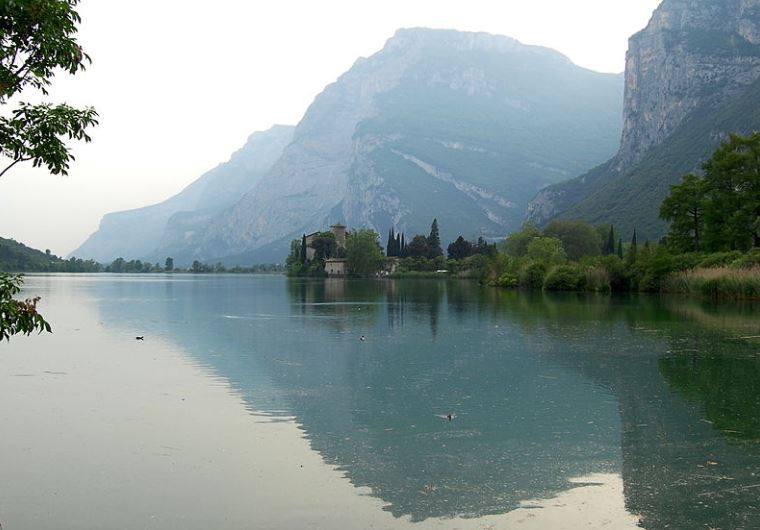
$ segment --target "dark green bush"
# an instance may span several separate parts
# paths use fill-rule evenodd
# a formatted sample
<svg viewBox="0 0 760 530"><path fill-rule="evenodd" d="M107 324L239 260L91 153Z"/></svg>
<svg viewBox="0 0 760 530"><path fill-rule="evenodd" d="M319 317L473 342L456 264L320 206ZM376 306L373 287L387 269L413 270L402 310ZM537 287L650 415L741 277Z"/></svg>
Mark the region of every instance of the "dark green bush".
<svg viewBox="0 0 760 530"><path fill-rule="evenodd" d="M518 275L518 283L521 288L532 289L540 289L543 285L546 274L546 267L543 263L537 262L531 262L524 266L520 271Z"/></svg>
<svg viewBox="0 0 760 530"><path fill-rule="evenodd" d="M543 286L545 290L552 291L577 291L585 288L585 277L583 273L577 266L569 265L560 265L552 269L546 277Z"/></svg>

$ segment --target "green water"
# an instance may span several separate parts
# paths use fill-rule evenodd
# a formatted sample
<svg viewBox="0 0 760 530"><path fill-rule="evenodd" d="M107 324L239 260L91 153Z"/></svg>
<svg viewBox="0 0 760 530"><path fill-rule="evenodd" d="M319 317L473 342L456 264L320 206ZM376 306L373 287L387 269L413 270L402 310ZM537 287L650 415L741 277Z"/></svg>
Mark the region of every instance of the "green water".
<svg viewBox="0 0 760 530"><path fill-rule="evenodd" d="M55 399L34 404L34 394L17 398L32 378L81 372L110 352L113 382L126 377L135 354L157 362L174 357L202 373L200 378L165 384L192 396L195 387L221 385L242 404L241 411L265 433L285 421L298 426L312 453L360 495L377 502L377 509L410 526L455 518L472 523L510 512L536 499L551 499L574 487L570 480L602 474L622 477L625 512L639 517L642 528L760 528L760 305L716 305L682 298L541 295L497 291L467 282L409 281L305 281L263 276L101 276L34 276L27 279L28 292L41 294L56 331L51 337L18 338L0 348L0 384L13 382L14 393L0 391L0 420L21 426L49 413ZM29 434L2 433L0 464L14 480L0 479L0 521L5 529L46 527L42 522L58 520L56 528L192 528L176 511L187 511L206 494L203 489L177 493L188 505L153 505L164 523L151 526L143 509L124 509L117 518L76 519L99 504L97 492L84 499L66 499L64 519L35 486L66 472L65 463L53 458L42 473L24 475L23 447L34 456L56 451L56 439L28 441ZM203 513L215 528L340 527L341 513L283 515L262 505L251 511L236 506L232 523L229 512ZM110 484L111 495L131 497L131 489L144 486L137 477L122 485L119 456L98 445L103 460L97 466L73 449L71 458L99 485ZM109 409L98 422L86 419L87 399L97 403L98 394L81 396L87 377L74 384L59 376L59 404L78 396L66 410L92 436L109 427ZM189 399L180 404L200 422L214 415L213 406ZM151 431L150 422L136 414L122 436ZM275 474L250 468L261 484L288 482ZM187 477L193 479L193 462L177 459L174 466L188 466ZM295 512L304 499L294 496L287 501ZM156 389L145 382L136 395ZM289 457L274 451L266 460ZM187 436L187 448L201 445ZM224 448L228 438L213 442Z"/></svg>

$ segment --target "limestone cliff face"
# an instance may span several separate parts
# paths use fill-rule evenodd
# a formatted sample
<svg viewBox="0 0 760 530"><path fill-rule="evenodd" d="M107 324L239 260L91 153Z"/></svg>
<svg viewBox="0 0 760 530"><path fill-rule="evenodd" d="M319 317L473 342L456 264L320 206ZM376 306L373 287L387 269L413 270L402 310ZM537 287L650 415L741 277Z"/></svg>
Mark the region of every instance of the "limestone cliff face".
<svg viewBox="0 0 760 530"><path fill-rule="evenodd" d="M213 186L196 186L166 203L148 209L107 216L100 231L76 253L85 257L150 256L151 260L172 256L179 265L196 260L241 263L283 261L291 239L338 221L355 228L372 228L385 235L390 227L412 234L428 232L432 218L439 218L442 240L448 241L463 233L466 237L501 237L521 224L526 203L538 190L588 169L612 156L620 143L623 76L597 73L578 67L557 51L523 44L509 37L449 30L407 29L398 31L378 53L360 61L318 95L295 130L267 156L257 155L269 166L248 180L246 168L230 164ZM224 195L213 209L186 202L192 196ZM142 226L149 216L151 231L148 239ZM91 249L108 247L108 251L96 255ZM236 185L238 174L246 186ZM128 226L121 221L134 217Z"/></svg>
<svg viewBox="0 0 760 530"><path fill-rule="evenodd" d="M596 222L608 222L616 217L613 210L619 207L621 189L638 185L651 187L653 182L637 183L640 166L678 132L683 136L683 128L742 96L760 77L760 0L664 0L654 13L647 27L630 38L626 62L623 132L619 152L610 162L576 179L548 187L540 192L528 205L527 220L539 225L554 217L565 215L584 218ZM672 141L681 147L657 155L684 163L671 164L677 171L689 171L697 168L702 159L709 157L709 151L696 153L683 147L685 141ZM650 237L657 237L662 227L657 221L657 214L631 202L627 215L631 224L652 226ZM661 175L667 182L656 195L647 194L658 206L669 185L681 175ZM729 131L713 127L707 132L711 136L708 150ZM603 189L616 180L628 179L628 184L617 182L614 192L605 193ZM593 200L596 206L583 204ZM635 214L636 207L643 213Z"/></svg>
<svg viewBox="0 0 760 530"><path fill-rule="evenodd" d="M621 125L622 77L596 73L577 67L564 56L549 49L523 45L509 37L443 30L401 29L379 53L358 62L317 97L298 126L293 141L269 173L229 211L212 220L196 247L197 258L267 260L282 259L289 239L338 221L353 227L368 227L385 234L390 227L413 233L426 233L434 216L441 220L444 240L458 233L499 237L520 224L527 199L543 187L599 163L616 149Z"/></svg>
<svg viewBox="0 0 760 530"><path fill-rule="evenodd" d="M715 104L739 94L760 76L760 55L757 47L760 43L760 0L666 0L655 12L648 26L630 39L626 61L624 123L618 167L622 169L640 160L649 149L659 144L673 132L691 112L698 108Z"/></svg>

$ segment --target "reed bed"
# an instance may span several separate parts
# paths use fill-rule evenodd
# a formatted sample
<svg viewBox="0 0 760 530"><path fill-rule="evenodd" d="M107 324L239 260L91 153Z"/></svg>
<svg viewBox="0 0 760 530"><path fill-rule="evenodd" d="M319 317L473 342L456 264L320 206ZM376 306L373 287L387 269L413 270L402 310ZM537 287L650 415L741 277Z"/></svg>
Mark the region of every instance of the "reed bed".
<svg viewBox="0 0 760 530"><path fill-rule="evenodd" d="M709 268L700 268L671 275L665 283L664 289L666 292L698 294L713 298L732 299L760 299L760 267L742 269L726 266Z"/></svg>

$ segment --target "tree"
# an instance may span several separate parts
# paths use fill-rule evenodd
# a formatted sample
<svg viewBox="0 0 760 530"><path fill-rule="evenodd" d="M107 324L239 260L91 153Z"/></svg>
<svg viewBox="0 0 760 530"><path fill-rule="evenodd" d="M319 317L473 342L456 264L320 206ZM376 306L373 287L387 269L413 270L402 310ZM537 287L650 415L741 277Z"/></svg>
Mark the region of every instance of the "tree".
<svg viewBox="0 0 760 530"><path fill-rule="evenodd" d="M614 254L616 249L615 240L614 226L610 225L608 234L606 242L604 246L603 253L605 255L610 255Z"/></svg>
<svg viewBox="0 0 760 530"><path fill-rule="evenodd" d="M320 260L327 259L336 255L337 243L335 234L329 231L325 232L321 232L315 237L310 246L315 250L315 259Z"/></svg>
<svg viewBox="0 0 760 530"><path fill-rule="evenodd" d="M307 249L306 236L307 235L303 234L299 249L300 263L304 265L307 261Z"/></svg>
<svg viewBox="0 0 760 530"><path fill-rule="evenodd" d="M20 292L23 281L22 276L0 273L0 342L4 340L9 341L11 336L20 333L28 335L35 331L39 333L46 332L51 332L51 327L37 311L37 304L40 298L27 299L23 301L12 298Z"/></svg>
<svg viewBox="0 0 760 530"><path fill-rule="evenodd" d="M528 246L527 255L532 260L548 265L558 265L566 262L567 257L561 241L557 238L545 237L539 237L533 239Z"/></svg>
<svg viewBox="0 0 760 530"><path fill-rule="evenodd" d="M366 276L374 274L381 270L385 262L385 258L379 242L380 236L375 231L367 229L363 229L354 232L349 235L346 240L346 251L347 267L350 274L361 276Z"/></svg>
<svg viewBox="0 0 760 530"><path fill-rule="evenodd" d="M448 259L458 260L465 259L473 254L473 244L466 240L460 235L457 240L449 245L447 249Z"/></svg>
<svg viewBox="0 0 760 530"><path fill-rule="evenodd" d="M395 233L393 228L389 229L389 233L386 250L386 256L391 257L397 257L399 254L398 241L399 241L397 236Z"/></svg>
<svg viewBox="0 0 760 530"><path fill-rule="evenodd" d="M561 241L569 259L573 261L576 261L585 256L599 256L601 247L601 241L598 231L590 224L581 220L563 221L558 220L550 222L543 232L543 236L556 238Z"/></svg>
<svg viewBox="0 0 760 530"><path fill-rule="evenodd" d="M701 239L704 223L705 193L706 188L704 179L694 174L689 174L683 177L681 184L672 186L669 196L664 199L660 209L660 218L671 223L669 232L667 237L668 245L680 252L689 251L699 252L701 248Z"/></svg>
<svg viewBox="0 0 760 530"><path fill-rule="evenodd" d="M406 247L405 257L419 257L426 258L430 255L429 240L427 237L420 235L416 235Z"/></svg>
<svg viewBox="0 0 760 530"><path fill-rule="evenodd" d="M514 257L524 257L527 253L528 246L533 239L541 236L541 232L534 226L530 224L525 224L522 229L509 235L506 240L505 245L505 249L506 253Z"/></svg>
<svg viewBox="0 0 760 530"><path fill-rule="evenodd" d="M746 137L733 135L717 149L711 158L703 166L705 173L705 214L704 239L707 247L711 250L746 250L760 246L760 132Z"/></svg>
<svg viewBox="0 0 760 530"><path fill-rule="evenodd" d="M172 257L167 257L165 261L165 263L164 268L166 272L172 272L174 269L174 261Z"/></svg>
<svg viewBox="0 0 760 530"><path fill-rule="evenodd" d="M635 227L634 229L630 247L626 256L626 259L628 266L636 261L638 257L637 234Z"/></svg>
<svg viewBox="0 0 760 530"><path fill-rule="evenodd" d="M426 257L433 259L443 255L440 239L438 226L437 219L434 219L432 223L430 233L427 239L428 247L428 253Z"/></svg>
<svg viewBox="0 0 760 530"><path fill-rule="evenodd" d="M622 260L624 256L622 238L619 238L618 241L617 248L616 252L618 257Z"/></svg>
<svg viewBox="0 0 760 530"><path fill-rule="evenodd" d="M89 59L75 39L81 19L75 9L79 0L7 0L0 3L0 106L4 107L27 86L47 94L54 75L58 69L74 74L84 69ZM45 165L52 174L67 174L69 164L74 158L65 143L65 139L91 141L85 130L97 123L97 113L92 107L80 110L64 104L54 105L47 103L34 105L23 102L0 115L0 156L11 160L0 172L0 178L16 164L31 161L35 167ZM22 276L6 276L0 278L0 340L17 333L30 334L33 330L50 331L50 326L36 310L37 298L21 301L14 300L13 296L18 293L23 282Z"/></svg>
<svg viewBox="0 0 760 530"><path fill-rule="evenodd" d="M27 87L39 90L45 95L55 73L58 69L74 74L85 69L90 59L75 39L81 19L75 9L79 0L28 0L24 1L7 1L0 3L0 105L7 105L10 99ZM0 155L12 160L0 173L0 178L16 164L31 161L35 167L45 165L52 174L67 174L70 163L74 158L66 144L65 139L91 141L85 129L97 124L97 113L93 108L77 109L65 104L53 105L49 103L36 104L20 103L0 119Z"/></svg>

